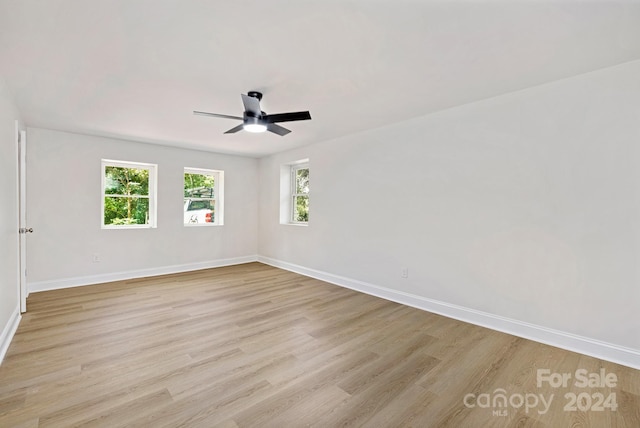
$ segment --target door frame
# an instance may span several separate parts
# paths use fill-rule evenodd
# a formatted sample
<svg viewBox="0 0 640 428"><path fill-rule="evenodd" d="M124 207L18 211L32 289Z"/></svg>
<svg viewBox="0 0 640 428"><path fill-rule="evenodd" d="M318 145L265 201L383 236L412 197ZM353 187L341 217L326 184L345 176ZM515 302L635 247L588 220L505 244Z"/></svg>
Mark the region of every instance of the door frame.
<svg viewBox="0 0 640 428"><path fill-rule="evenodd" d="M26 222L26 131L20 129L19 123L16 119L15 124L16 141L18 152L17 166L18 174L18 216L19 256L18 260L19 278L19 293L20 313L26 312L26 300L28 296L27 281L27 271L26 248L27 243Z"/></svg>

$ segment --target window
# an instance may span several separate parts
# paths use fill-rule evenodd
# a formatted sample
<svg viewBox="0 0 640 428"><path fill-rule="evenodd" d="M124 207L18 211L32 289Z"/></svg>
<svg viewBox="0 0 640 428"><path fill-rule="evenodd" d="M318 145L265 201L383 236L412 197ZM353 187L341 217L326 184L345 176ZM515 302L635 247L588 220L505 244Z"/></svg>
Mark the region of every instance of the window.
<svg viewBox="0 0 640 428"><path fill-rule="evenodd" d="M222 208L223 192L223 180L224 172L220 171L192 168L184 168L184 225L223 225L223 212Z"/></svg>
<svg viewBox="0 0 640 428"><path fill-rule="evenodd" d="M156 165L122 161L102 160L102 228L151 228L156 227Z"/></svg>
<svg viewBox="0 0 640 428"><path fill-rule="evenodd" d="M310 198L310 168L309 159L302 159L297 161L287 163L280 166L280 202L279 223L283 225L308 226L309 222Z"/></svg>
<svg viewBox="0 0 640 428"><path fill-rule="evenodd" d="M291 166L291 223L307 223L309 219L309 165L306 163L302 164L296 164Z"/></svg>

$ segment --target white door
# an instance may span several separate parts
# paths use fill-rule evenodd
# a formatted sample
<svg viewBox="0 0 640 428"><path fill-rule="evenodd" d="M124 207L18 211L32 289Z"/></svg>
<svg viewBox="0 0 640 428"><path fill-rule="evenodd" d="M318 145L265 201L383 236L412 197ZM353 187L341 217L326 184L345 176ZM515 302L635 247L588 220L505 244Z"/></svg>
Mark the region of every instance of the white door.
<svg viewBox="0 0 640 428"><path fill-rule="evenodd" d="M26 256L27 234L32 233L33 229L27 227L26 222L26 132L19 129L18 123L16 120L16 135L18 147L18 162L19 184L19 249L20 289L20 304L21 312L26 312L26 301L28 294L26 280L27 271L26 264Z"/></svg>

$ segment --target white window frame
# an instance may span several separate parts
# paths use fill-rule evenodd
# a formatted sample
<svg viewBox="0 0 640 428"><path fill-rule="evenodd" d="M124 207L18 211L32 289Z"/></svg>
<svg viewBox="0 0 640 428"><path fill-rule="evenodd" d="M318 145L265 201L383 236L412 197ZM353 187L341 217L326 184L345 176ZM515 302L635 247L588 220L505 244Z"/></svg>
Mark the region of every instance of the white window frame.
<svg viewBox="0 0 640 428"><path fill-rule="evenodd" d="M194 223L184 223L184 217L183 220L183 225L187 227L214 226L220 226L224 225L224 171L218 170L189 167L185 167L182 175L183 183L182 187L184 190L184 174L194 174L214 176L214 186L213 190L214 194L214 198L192 198L190 199L205 200L214 200L214 222ZM183 206L186 198L183 190L183 196L182 200Z"/></svg>
<svg viewBox="0 0 640 428"><path fill-rule="evenodd" d="M148 229L157 227L157 165L153 164L118 160L102 159L101 164L101 229ZM148 224L118 225L105 225L104 221L105 215L105 197L121 196L123 197L126 195L108 195L105 193L106 177L106 167L109 166L136 169L141 169L148 170L149 174L149 184L148 195L140 195L137 197L147 198L149 201L149 215Z"/></svg>
<svg viewBox="0 0 640 428"><path fill-rule="evenodd" d="M294 214L295 208L294 199L296 187L295 178L295 171L308 168L311 172L310 160L307 158L280 165L280 199L279 204L280 208L279 215L279 224L284 225L307 227L310 222L310 216L308 221L298 221L294 220ZM310 198L310 193L303 194Z"/></svg>
<svg viewBox="0 0 640 428"><path fill-rule="evenodd" d="M290 222L293 224L301 224L305 225L308 224L309 220L304 221L296 220L296 198L302 196L306 196L310 202L310 191L306 193L297 193L297 172L305 169L309 170L309 181L310 179L310 173L309 162L303 163L298 163L291 166L291 171L290 175L291 179L291 197Z"/></svg>

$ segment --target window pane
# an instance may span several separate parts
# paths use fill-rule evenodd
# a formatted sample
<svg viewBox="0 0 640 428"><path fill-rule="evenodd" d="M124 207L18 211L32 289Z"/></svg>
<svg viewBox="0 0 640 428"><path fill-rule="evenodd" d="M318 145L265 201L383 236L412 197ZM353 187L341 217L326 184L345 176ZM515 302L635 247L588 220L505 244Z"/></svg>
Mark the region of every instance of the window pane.
<svg viewBox="0 0 640 428"><path fill-rule="evenodd" d="M106 196L104 203L104 225L120 225L143 224L149 224L149 202L148 198L127 197Z"/></svg>
<svg viewBox="0 0 640 428"><path fill-rule="evenodd" d="M197 200L185 199L184 204L184 224L210 223L215 223L215 200Z"/></svg>
<svg viewBox="0 0 640 428"><path fill-rule="evenodd" d="M183 193L184 199L184 224L222 224L223 216L221 207L223 190L217 188L223 184L222 171L212 170L202 170L194 168L185 168L184 173Z"/></svg>
<svg viewBox="0 0 640 428"><path fill-rule="evenodd" d="M309 193L309 171L308 167L303 169L297 169L295 172L295 182L296 188L295 193Z"/></svg>
<svg viewBox="0 0 640 428"><path fill-rule="evenodd" d="M213 175L189 173L184 173L184 197L203 198L214 198L214 188L215 180Z"/></svg>
<svg viewBox="0 0 640 428"><path fill-rule="evenodd" d="M300 222L307 222L309 218L309 196L294 196L294 200L293 202L294 208L293 217L293 221Z"/></svg>
<svg viewBox="0 0 640 428"><path fill-rule="evenodd" d="M134 195L149 195L149 170L137 168L130 168L110 166L105 166L105 194Z"/></svg>
<svg viewBox="0 0 640 428"><path fill-rule="evenodd" d="M186 200L190 202L188 205L187 210L212 209L211 210L215 209L214 208L214 201L212 200Z"/></svg>

